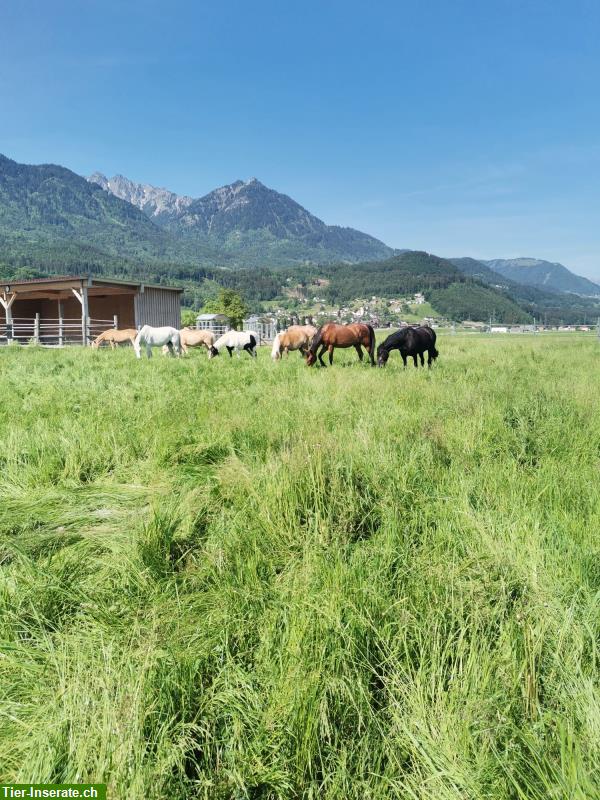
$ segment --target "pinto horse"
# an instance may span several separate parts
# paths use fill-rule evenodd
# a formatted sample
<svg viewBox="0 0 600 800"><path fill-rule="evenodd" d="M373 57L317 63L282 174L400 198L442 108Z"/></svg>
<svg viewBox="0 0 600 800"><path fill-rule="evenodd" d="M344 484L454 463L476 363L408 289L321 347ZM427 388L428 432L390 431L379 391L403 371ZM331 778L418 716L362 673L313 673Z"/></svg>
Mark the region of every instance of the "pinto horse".
<svg viewBox="0 0 600 800"><path fill-rule="evenodd" d="M252 331L240 331L230 330L217 339L212 346L208 348L208 359L218 356L221 349L225 348L228 352L231 358L235 349L238 357L242 349L246 351L250 357L257 357L255 348L257 343L256 338Z"/></svg>
<svg viewBox="0 0 600 800"><path fill-rule="evenodd" d="M281 358L284 352L287 356L290 350L299 350L304 357L312 339L317 332L317 328L311 325L292 325L288 329L277 334L273 342L271 357L274 361Z"/></svg>
<svg viewBox="0 0 600 800"><path fill-rule="evenodd" d="M333 364L333 352L336 347L345 348L354 346L361 362L363 358L362 345L367 351L371 362L371 366L375 366L374 354L375 350L375 334L371 325L360 323L353 323L346 325L327 323L321 326L313 338L307 355L306 364L311 367L318 359L322 367L326 366L322 358L325 351L329 351L329 364ZM321 348L317 356L318 347Z"/></svg>
<svg viewBox="0 0 600 800"><path fill-rule="evenodd" d="M436 335L432 328L428 326L420 326L416 327L405 327L388 336L379 346L377 352L379 367L385 367L391 350L399 349L405 369L407 365L407 357L412 357L414 361L414 366L418 367L417 357L420 357L421 365L424 366L424 352L428 352L428 367L431 367L432 362L438 357L439 353L435 347Z"/></svg>

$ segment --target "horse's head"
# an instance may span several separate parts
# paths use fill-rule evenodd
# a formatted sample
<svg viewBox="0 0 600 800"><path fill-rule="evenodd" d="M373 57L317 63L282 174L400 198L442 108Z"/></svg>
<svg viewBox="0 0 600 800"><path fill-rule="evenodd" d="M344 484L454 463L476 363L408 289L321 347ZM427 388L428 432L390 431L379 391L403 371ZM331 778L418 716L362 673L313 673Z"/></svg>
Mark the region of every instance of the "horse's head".
<svg viewBox="0 0 600 800"><path fill-rule="evenodd" d="M317 358L316 352L314 352L311 350L306 353L306 364L310 367L316 362Z"/></svg>
<svg viewBox="0 0 600 800"><path fill-rule="evenodd" d="M219 351L212 345L208 347L208 358L210 359L214 357L219 355Z"/></svg>
<svg viewBox="0 0 600 800"><path fill-rule="evenodd" d="M377 350L377 361L378 367L385 367L386 364L389 357L389 351L380 344Z"/></svg>

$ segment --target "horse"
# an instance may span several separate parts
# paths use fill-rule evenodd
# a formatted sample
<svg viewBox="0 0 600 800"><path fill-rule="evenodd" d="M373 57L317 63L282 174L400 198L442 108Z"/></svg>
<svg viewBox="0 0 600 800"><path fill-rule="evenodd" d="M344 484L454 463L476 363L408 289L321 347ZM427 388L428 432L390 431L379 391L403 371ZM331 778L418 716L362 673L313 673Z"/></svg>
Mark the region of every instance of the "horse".
<svg viewBox="0 0 600 800"><path fill-rule="evenodd" d="M414 361L414 367L418 367L417 357L420 357L421 363L424 367L424 351L428 352L428 367L430 367L434 360L438 357L439 353L435 347L436 335L432 328L428 326L419 326L415 327L405 327L388 336L379 346L377 352L379 367L385 367L391 350L399 349L405 369L407 365L407 357L411 356Z"/></svg>
<svg viewBox="0 0 600 800"><path fill-rule="evenodd" d="M344 348L354 346L361 362L363 358L362 346L367 350L370 360L371 366L375 366L374 354L375 350L375 334L372 325L360 323L353 323L346 325L327 323L321 326L313 338L306 359L307 366L312 366L318 358L321 366L326 367L322 357L325 351L329 351L329 364L333 364L333 352L335 347ZM317 349L321 348L317 357Z"/></svg>
<svg viewBox="0 0 600 800"><path fill-rule="evenodd" d="M188 348L200 346L204 346L208 349L214 344L215 336L213 332L209 330L187 327L179 330L181 348L184 354L187 354ZM164 354L169 353L168 345L164 345L162 349Z"/></svg>
<svg viewBox="0 0 600 800"><path fill-rule="evenodd" d="M101 344L105 342L110 344L111 349L114 349L117 345L119 343L130 341L133 346L137 333L137 329L124 329L120 330L112 328L102 332L91 344L91 348L99 348Z"/></svg>
<svg viewBox="0 0 600 800"><path fill-rule="evenodd" d="M161 347L166 345L171 355L181 355L181 343L180 334L177 329L168 326L156 328L145 324L140 330L135 339L133 345L138 359L141 359L141 346L145 345L148 359L152 357L152 347Z"/></svg>
<svg viewBox="0 0 600 800"><path fill-rule="evenodd" d="M277 334L273 342L271 356L273 360L277 360L281 358L283 353L289 356L289 351L299 350L304 357L312 339L317 332L317 328L311 325L292 325L288 329Z"/></svg>
<svg viewBox="0 0 600 800"><path fill-rule="evenodd" d="M241 349L245 350L252 358L257 356L255 348L257 343L253 331L239 331L231 330L222 335L208 350L208 357L211 358L218 356L221 349L226 348L231 358L235 349L238 357Z"/></svg>

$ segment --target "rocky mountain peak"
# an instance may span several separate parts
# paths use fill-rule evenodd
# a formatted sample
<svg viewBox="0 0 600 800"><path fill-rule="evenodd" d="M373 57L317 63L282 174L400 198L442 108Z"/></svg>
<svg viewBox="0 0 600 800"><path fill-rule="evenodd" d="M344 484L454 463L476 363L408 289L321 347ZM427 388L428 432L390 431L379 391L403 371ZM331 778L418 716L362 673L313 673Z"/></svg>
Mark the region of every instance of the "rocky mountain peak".
<svg viewBox="0 0 600 800"><path fill-rule="evenodd" d="M138 207L148 216L152 218L171 218L179 216L194 200L190 197L178 195L164 188L156 187L149 184L143 184L137 183L120 174L107 178L103 173L95 172L87 178L88 181L99 185L106 191Z"/></svg>

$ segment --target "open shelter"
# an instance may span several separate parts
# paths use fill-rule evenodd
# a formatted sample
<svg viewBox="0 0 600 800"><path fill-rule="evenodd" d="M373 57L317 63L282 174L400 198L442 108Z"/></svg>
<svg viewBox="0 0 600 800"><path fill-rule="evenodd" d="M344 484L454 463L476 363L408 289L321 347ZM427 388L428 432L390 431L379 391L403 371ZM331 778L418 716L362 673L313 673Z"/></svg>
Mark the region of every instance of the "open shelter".
<svg viewBox="0 0 600 800"><path fill-rule="evenodd" d="M88 344L100 333L109 328L139 328L144 325L180 327L181 288L149 284L132 281L81 276L63 276L0 283L0 343L35 341L43 345Z"/></svg>

